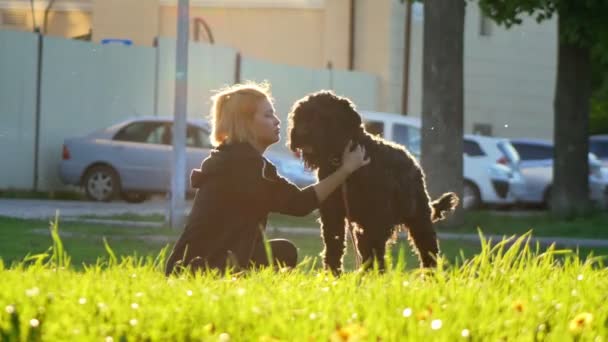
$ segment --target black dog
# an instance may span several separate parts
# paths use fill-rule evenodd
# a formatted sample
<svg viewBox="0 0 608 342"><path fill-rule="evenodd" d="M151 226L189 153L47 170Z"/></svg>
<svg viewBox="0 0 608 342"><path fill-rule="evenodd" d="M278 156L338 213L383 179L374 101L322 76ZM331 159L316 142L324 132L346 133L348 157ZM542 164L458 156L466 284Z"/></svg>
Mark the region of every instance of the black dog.
<svg viewBox="0 0 608 342"><path fill-rule="evenodd" d="M300 151L306 164L313 169L318 169L318 179L324 179L339 167L343 151L349 141L364 146L367 154L371 159L370 164L356 171L347 179L344 197L341 191L335 191L320 207L324 245L324 265L335 273L341 272L345 243L345 220L348 207L351 221L355 226L354 233L357 249L365 267L377 262L379 269L384 269L384 257L387 243L400 226L408 227L410 243L416 251L422 267L434 267L439 249L433 222L443 219L446 213L454 210L459 198L453 193L443 194L437 201L431 201L427 192L423 172L417 161L404 147L371 135L365 131L360 117L351 101L327 91L321 91L307 96L295 103L289 116L289 140L287 144L292 151Z"/></svg>

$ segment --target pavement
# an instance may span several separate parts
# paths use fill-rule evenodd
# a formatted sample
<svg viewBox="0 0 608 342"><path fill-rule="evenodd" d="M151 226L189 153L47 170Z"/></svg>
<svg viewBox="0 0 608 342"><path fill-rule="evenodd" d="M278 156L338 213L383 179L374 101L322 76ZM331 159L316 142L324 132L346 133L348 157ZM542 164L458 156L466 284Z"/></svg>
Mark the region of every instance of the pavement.
<svg viewBox="0 0 608 342"><path fill-rule="evenodd" d="M162 198L154 198L148 201L136 204L119 201L113 202L66 201L27 199L0 199L0 216L28 219L47 219L54 218L57 212L60 216L60 220L67 221L74 221L127 226L135 228L160 227L165 225L161 222L125 221L113 219L105 219L103 218L124 214L147 215L165 215L169 205L168 201ZM576 238L550 237L535 237L530 239L530 243L546 246L554 243L559 247L608 247L608 240ZM319 235L319 229L308 227L269 227L268 230L272 232ZM479 236L475 234L463 234L439 232L438 236L440 240L457 240L475 242L479 242ZM504 236L500 235L484 235L485 238L494 241L501 241ZM189 211L192 205L192 201L187 201L185 210ZM515 211L514 215L521 215ZM85 218L81 216L92 216Z"/></svg>
<svg viewBox="0 0 608 342"><path fill-rule="evenodd" d="M155 214L164 215L169 206L169 202L161 198L156 198L137 204L120 201L108 202L78 201L42 200L34 199L0 199L0 216L4 216L27 219L46 219L55 217L58 211L61 218L71 218L83 216L90 216L101 217L114 216L124 214L147 215L151 215ZM187 211L192 205L192 201L186 201Z"/></svg>

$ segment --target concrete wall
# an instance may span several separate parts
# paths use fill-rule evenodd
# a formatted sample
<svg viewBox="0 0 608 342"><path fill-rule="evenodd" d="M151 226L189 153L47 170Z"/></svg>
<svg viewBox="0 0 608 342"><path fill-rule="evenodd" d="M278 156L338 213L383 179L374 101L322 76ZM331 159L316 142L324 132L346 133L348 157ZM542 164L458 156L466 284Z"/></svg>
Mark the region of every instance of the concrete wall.
<svg viewBox="0 0 608 342"><path fill-rule="evenodd" d="M152 113L153 109L155 55L153 48L141 47L127 47L115 45L99 45L85 42L55 38L45 38L44 43L40 131L39 162L39 183L41 191L62 188L57 172L61 154L61 148L64 138L83 135L97 129L102 128L128 117Z"/></svg>
<svg viewBox="0 0 608 342"><path fill-rule="evenodd" d="M189 45L188 82L188 116L195 118L207 117L209 113L210 101L213 91L234 83L235 78L236 54L236 49L221 46L198 43ZM175 40L171 38L161 38L159 42L159 48L158 52L159 62L158 97L158 104L157 115L173 115L175 90L175 56Z"/></svg>
<svg viewBox="0 0 608 342"><path fill-rule="evenodd" d="M37 50L37 36L31 33L21 32L0 31L0 102L0 159L2 163L0 170L0 189L12 188L19 189L31 189L33 183L35 124L35 102L36 80Z"/></svg>

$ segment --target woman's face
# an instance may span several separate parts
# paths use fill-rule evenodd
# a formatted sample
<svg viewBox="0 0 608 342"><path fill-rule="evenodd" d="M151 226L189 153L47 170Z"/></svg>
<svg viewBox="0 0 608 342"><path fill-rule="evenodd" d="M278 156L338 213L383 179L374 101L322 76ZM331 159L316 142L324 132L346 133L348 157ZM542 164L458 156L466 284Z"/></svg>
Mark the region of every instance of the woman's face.
<svg viewBox="0 0 608 342"><path fill-rule="evenodd" d="M252 127L254 135L256 138L256 144L260 147L264 149L280 140L280 121L275 114L275 111L273 106L267 98L258 103L258 108L253 118Z"/></svg>

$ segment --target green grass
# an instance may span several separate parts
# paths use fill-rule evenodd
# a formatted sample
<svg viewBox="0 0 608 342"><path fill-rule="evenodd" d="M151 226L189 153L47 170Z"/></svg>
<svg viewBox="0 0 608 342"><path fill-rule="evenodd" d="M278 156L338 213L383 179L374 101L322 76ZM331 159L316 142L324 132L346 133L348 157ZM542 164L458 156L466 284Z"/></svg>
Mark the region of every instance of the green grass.
<svg viewBox="0 0 608 342"><path fill-rule="evenodd" d="M83 264L94 264L99 257L107 254L103 244L104 238L108 241L118 256L140 255L144 257L157 255L162 248L175 242L181 231L164 228L141 228L125 227L73 222L61 222L61 229L60 234L66 249L70 253L75 267L81 269ZM0 217L0 256L6 264L22 260L26 255L42 253L48 250L51 237L48 228L50 222L41 220L28 220ZM270 220L268 238L286 238L291 240L298 246L301 259L308 257L317 257L322 250L322 240L320 235L307 235L283 233L272 233L272 226L288 227L293 226L301 227L299 220L309 220L314 222L315 217L299 218L294 219L284 216L273 215ZM453 261L462 255L469 257L480 251L481 246L479 242L455 240L441 240L441 249L448 260ZM395 258L400 248L405 249L409 266L416 267L416 260L412 254L411 250L405 241L401 240L392 249ZM596 255L608 255L608 248L580 248L580 253L583 257L592 252ZM345 259L345 264L349 270L353 268L353 255L349 246Z"/></svg>
<svg viewBox="0 0 608 342"><path fill-rule="evenodd" d="M274 272L269 269L241 274L216 275L212 273L166 278L162 274L163 254L148 257L104 258L82 270L72 268L66 241L59 239L54 225L51 251L10 267L0 261L0 341L90 341L171 341L194 340L227 341L384 341L421 340L446 341L462 340L519 341L605 340L608 336L608 271L599 259L589 258L585 261L566 251L534 249L524 243L524 237L510 244L503 242L492 246L484 242L477 253L457 263L442 260L434 272L403 271L407 259L395 258L385 274L350 272L336 278L315 268L315 262L307 257L296 270Z"/></svg>
<svg viewBox="0 0 608 342"><path fill-rule="evenodd" d="M583 217L570 220L562 220L551 217L550 214L543 212L529 212L521 216L510 215L509 212L499 212L478 211L465 214L465 222L462 226L443 230L447 232L476 233L478 227L483 229L484 233L488 234L498 234L502 235L523 234L529 230L533 230L534 236L568 237L579 238L589 238L608 239L608 212L598 212L583 218Z"/></svg>
<svg viewBox="0 0 608 342"><path fill-rule="evenodd" d="M86 198L85 194L81 191L55 191L51 192L35 191L9 190L0 190L0 198L15 199L43 199L66 200L85 200Z"/></svg>
<svg viewBox="0 0 608 342"><path fill-rule="evenodd" d="M477 229L481 227L486 234L497 234L502 235L523 234L532 229L535 236L541 236L583 238L593 238L608 239L608 212L597 212L589 216L570 220L564 220L553 218L548 213L540 211L528 211L518 215L507 211L472 211L464 214L464 222L461 226L448 228L440 228L440 231L477 234ZM316 211L306 217L295 217L277 214L270 214L268 228L277 227L319 227L318 215ZM87 218L94 218L103 219L161 222L165 221L163 215L148 215L125 214L105 217L90 215L82 217Z"/></svg>

